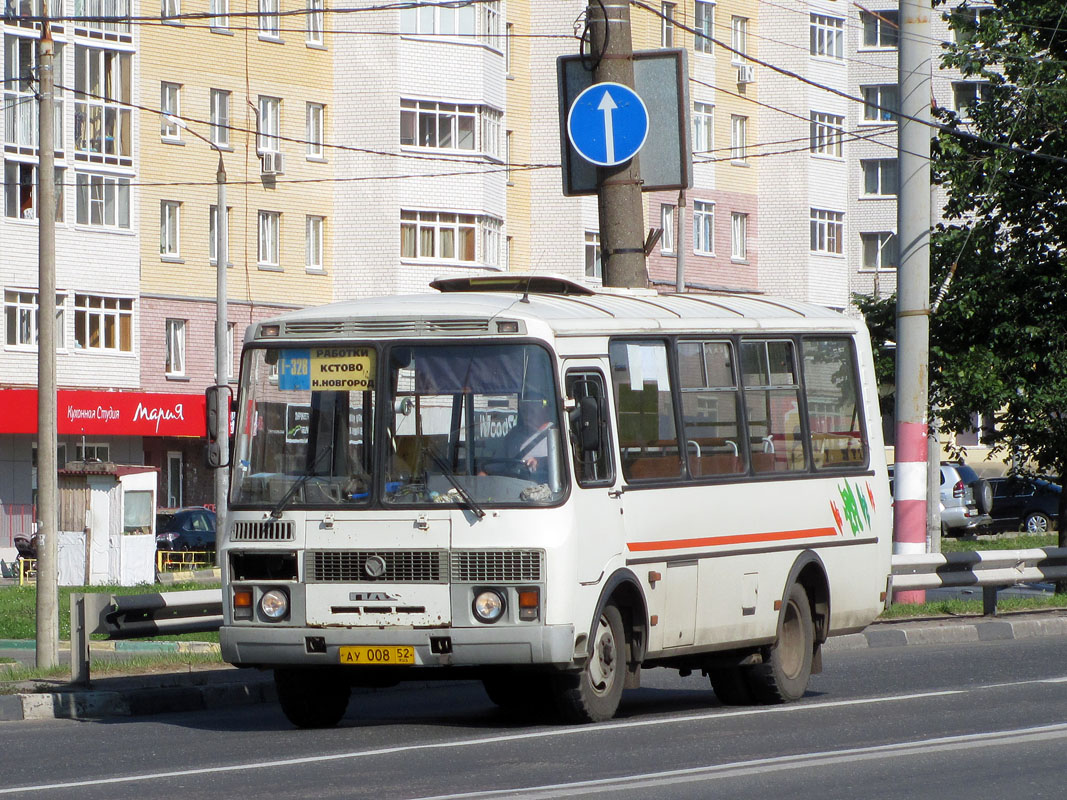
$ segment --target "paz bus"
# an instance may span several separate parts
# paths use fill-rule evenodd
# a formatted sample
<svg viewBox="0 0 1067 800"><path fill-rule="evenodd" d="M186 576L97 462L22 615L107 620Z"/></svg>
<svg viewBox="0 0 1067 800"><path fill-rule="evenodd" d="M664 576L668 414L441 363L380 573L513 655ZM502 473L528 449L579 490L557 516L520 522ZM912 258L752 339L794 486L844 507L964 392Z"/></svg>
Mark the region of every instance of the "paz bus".
<svg viewBox="0 0 1067 800"><path fill-rule="evenodd" d="M219 539L223 594L222 657L236 666L272 669L283 712L296 727L332 727L345 715L353 686L382 686L413 678L481 679L489 699L504 708L551 708L566 722L602 721L614 716L624 688L639 686L642 670L659 667L706 675L720 703L784 703L802 697L828 637L861 630L883 610L890 585L891 507L869 338L862 323L824 308L747 293L667 294L635 289L595 289L556 275L495 275L434 280L432 293L362 299L288 313L249 327L241 360L227 521Z"/></svg>

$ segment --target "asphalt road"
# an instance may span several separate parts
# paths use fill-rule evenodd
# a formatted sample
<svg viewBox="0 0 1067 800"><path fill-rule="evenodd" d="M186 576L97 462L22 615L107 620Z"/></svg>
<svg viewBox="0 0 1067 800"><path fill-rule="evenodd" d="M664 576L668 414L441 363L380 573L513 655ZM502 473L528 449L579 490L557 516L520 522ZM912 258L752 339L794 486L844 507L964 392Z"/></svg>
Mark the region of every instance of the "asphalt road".
<svg viewBox="0 0 1067 800"><path fill-rule="evenodd" d="M294 731L274 705L88 722L57 720L0 725L0 794L53 798L216 798L220 797L413 798L576 797L648 798L733 797L843 798L1063 798L1067 793L1063 758L1067 742L1067 636L954 645L869 648L827 654L824 674L814 677L808 695L799 703L779 707L727 708L719 705L703 679L659 670L646 673L644 688L626 694L618 719L601 725L570 727L510 720L495 710L477 684L453 683L428 688L394 689L356 697L342 726L328 731Z"/></svg>

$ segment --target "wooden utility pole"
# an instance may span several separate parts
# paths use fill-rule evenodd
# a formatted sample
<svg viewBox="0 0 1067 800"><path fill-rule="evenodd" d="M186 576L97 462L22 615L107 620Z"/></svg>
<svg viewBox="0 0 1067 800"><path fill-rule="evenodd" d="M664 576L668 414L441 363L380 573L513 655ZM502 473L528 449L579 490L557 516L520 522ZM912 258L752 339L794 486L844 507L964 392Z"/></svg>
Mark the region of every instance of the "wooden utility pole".
<svg viewBox="0 0 1067 800"><path fill-rule="evenodd" d="M644 249L644 225L639 166L635 157L617 167L598 167L598 201L604 287L646 287L648 283ZM633 89L635 85L629 4L625 2L591 2L587 9L587 22L590 34L590 57L594 65L593 83L617 83Z"/></svg>

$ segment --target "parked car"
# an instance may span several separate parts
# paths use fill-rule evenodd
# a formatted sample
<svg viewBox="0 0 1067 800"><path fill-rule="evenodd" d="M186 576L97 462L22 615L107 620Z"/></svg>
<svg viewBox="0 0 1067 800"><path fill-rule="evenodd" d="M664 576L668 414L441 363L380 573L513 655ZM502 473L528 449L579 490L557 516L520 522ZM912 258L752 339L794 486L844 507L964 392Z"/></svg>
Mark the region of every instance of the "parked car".
<svg viewBox="0 0 1067 800"><path fill-rule="evenodd" d="M190 507L176 510L156 531L157 549L171 551L187 550L198 551L213 551L216 546L216 516L214 512L204 507Z"/></svg>
<svg viewBox="0 0 1067 800"><path fill-rule="evenodd" d="M994 496L993 523L996 530L1024 530L1030 533L1046 533L1054 529L1058 516L1059 503L1062 487L1045 479L1022 477L991 478Z"/></svg>
<svg viewBox="0 0 1067 800"><path fill-rule="evenodd" d="M990 530L993 521L990 512L993 506L993 492L989 481L982 479L969 465L947 462L942 462L940 466L941 535L958 536L977 533ZM891 491L893 487L894 467L890 465L889 472Z"/></svg>

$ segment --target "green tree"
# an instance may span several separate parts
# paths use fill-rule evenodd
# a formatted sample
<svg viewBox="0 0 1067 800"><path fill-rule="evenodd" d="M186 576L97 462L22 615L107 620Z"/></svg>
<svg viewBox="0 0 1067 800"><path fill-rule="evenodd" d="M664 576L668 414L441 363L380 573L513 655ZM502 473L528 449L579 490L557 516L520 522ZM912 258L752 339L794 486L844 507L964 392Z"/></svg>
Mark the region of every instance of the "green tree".
<svg viewBox="0 0 1067 800"><path fill-rule="evenodd" d="M943 223L936 227L931 243L931 292L936 293L953 267L955 273L931 322L931 402L948 430L971 430L971 411L988 409L995 414L994 450L1032 464L1037 470L1063 476L1067 470L1067 9L1062 0L1000 0L991 14L979 13L965 4L951 14L957 43L946 47L942 65L959 69L967 82L953 86L960 114L935 108L935 118L945 126L933 145L933 176L947 194ZM885 333L885 302L858 302L866 310L875 336L892 337L892 329ZM1067 498L1061 496L1059 544L1067 547Z"/></svg>

